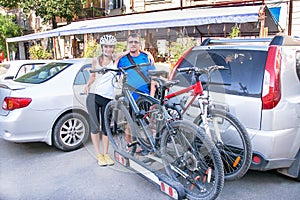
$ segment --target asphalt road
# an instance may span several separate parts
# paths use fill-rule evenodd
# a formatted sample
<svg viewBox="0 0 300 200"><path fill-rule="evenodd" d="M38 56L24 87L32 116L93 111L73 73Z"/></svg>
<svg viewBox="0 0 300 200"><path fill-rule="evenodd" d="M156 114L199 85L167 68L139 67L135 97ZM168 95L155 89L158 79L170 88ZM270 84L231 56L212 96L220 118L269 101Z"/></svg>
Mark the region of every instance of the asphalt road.
<svg viewBox="0 0 300 200"><path fill-rule="evenodd" d="M70 152L62 152L43 143L34 143L18 144L5 141L0 138L0 200L31 200L60 199L81 200L106 199L104 200L125 199L162 200L170 198L161 192L157 187L140 176L127 170L117 164L111 167L99 167L93 154L93 149L90 142L82 148L76 151ZM226 182L222 192L218 199L233 200L241 199L250 200L264 199L277 200L295 200L300 198L300 183L272 171L265 172L249 171L246 176L239 180L230 182Z"/></svg>

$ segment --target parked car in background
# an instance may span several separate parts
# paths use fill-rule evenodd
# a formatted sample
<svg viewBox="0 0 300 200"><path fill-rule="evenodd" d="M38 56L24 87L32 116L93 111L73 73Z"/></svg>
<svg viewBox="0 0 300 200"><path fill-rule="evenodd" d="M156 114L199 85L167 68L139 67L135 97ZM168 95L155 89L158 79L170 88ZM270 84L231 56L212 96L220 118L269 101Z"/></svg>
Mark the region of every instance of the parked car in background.
<svg viewBox="0 0 300 200"><path fill-rule="evenodd" d="M171 79L176 79L180 80L180 87L185 87L190 85L193 78L187 74L176 73L176 69L185 67L196 66L202 68L212 65L220 65L224 66L228 69L211 73L211 81L209 85L210 94L216 106L226 109L235 115L242 123L246 127L251 139L253 148L253 155L251 169L262 170L278 169L279 172L294 178L300 180L300 65L300 40L289 36L276 36L272 38L246 39L206 39L201 46L197 46L190 49L182 56L175 66L171 75ZM207 78L204 74L201 81L207 82ZM194 112L189 112L188 115L192 116Z"/></svg>
<svg viewBox="0 0 300 200"><path fill-rule="evenodd" d="M88 118L85 101L86 97L83 93L85 84L89 78L89 70L91 67L91 59L72 59L51 62L32 72L26 74L13 80L10 80L0 83L0 100L1 104L0 113L0 136L5 140L16 142L33 142L40 141L56 147L64 151L69 151L77 149L87 140L89 133L89 127Z"/></svg>
<svg viewBox="0 0 300 200"><path fill-rule="evenodd" d="M17 78L25 74L38 69L45 64L50 62L54 60L14 60L12 61L8 61L1 63L0 64L0 81L4 80L8 80Z"/></svg>

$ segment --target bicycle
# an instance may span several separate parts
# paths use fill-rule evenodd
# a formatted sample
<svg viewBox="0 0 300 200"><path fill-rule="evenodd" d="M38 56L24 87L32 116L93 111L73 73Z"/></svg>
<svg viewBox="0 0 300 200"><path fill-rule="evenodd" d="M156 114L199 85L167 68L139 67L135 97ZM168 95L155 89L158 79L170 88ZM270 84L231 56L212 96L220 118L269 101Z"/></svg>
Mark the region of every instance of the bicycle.
<svg viewBox="0 0 300 200"><path fill-rule="evenodd" d="M151 107L151 111L145 112L144 110L140 110L134 100L131 92L134 91L145 98L155 100L149 95L132 88L127 82L127 75L126 70L132 69L136 67L145 66L150 64L140 64L131 66L125 68L113 69L104 68L100 70L91 70L91 72L105 73L109 71L120 73L122 76L122 81L121 94L116 96L115 100L111 101L107 106L105 112L105 122L107 134L114 149L129 157L136 155L137 145L151 154L154 160L159 161L163 164L166 174L173 180L179 183L184 187L187 199L215 199L220 193L224 184L224 171L220 155L216 147L201 128L190 122L184 120L170 121L164 104L155 104ZM129 105L132 109L132 117L128 110Z"/></svg>
<svg viewBox="0 0 300 200"><path fill-rule="evenodd" d="M226 69L222 66L214 65L203 69L196 67L192 67L177 69L178 72L191 73L195 76L196 83L188 87L172 93L166 94L167 87L164 86L168 83L165 80L157 77L153 79L158 82L159 95L156 101L151 101L142 97L137 102L138 106L146 110L154 103L161 102L159 103L165 102L166 107L168 108L169 114L175 121L183 118L184 114L198 97L198 106L200 109L200 114L195 118L194 123L204 128L206 133L216 145L220 153L224 167L225 180L236 180L244 176L250 167L252 155L252 147L250 138L246 129L239 121L236 117L227 111L216 107L211 103L210 99L209 90L207 90L207 94L205 96L203 86L200 80L200 76L203 74L208 74L208 85L210 81L210 73L217 70ZM170 103L168 100L183 94L190 92L192 97L188 102L187 98L182 98L178 103ZM153 76L157 75L158 76L162 73L154 71L149 73Z"/></svg>

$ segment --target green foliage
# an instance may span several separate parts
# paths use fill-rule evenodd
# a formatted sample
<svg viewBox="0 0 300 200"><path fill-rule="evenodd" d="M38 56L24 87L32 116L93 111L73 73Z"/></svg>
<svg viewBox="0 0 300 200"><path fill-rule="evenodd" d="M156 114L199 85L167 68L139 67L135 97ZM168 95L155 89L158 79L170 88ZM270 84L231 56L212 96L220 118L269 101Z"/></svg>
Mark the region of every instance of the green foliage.
<svg viewBox="0 0 300 200"><path fill-rule="evenodd" d="M21 35L21 30L19 26L13 22L13 20L15 16L4 16L0 14L0 52L3 51L5 52L5 56L7 56L6 47L6 38L16 37ZM14 46L12 45L10 45L10 50L14 50Z"/></svg>
<svg viewBox="0 0 300 200"><path fill-rule="evenodd" d="M240 32L240 29L237 24L235 25L231 28L231 32L229 34L229 38L231 38L238 37Z"/></svg>
<svg viewBox="0 0 300 200"><path fill-rule="evenodd" d="M23 10L23 12L29 14L30 10L34 10L37 16L38 16L44 19L44 23L49 22L55 23L54 25L53 23L53 28L56 28L56 24L55 17L59 17L64 18L70 23L74 16L79 14L80 13L82 9L82 5L86 3L86 0L28 0L26 1L21 1L20 6Z"/></svg>
<svg viewBox="0 0 300 200"><path fill-rule="evenodd" d="M0 0L0 6L1 6L5 8L14 8L18 7L18 2L19 4L20 0Z"/></svg>
<svg viewBox="0 0 300 200"><path fill-rule="evenodd" d="M83 57L86 58L91 58L95 57L100 54L101 48L100 46L95 39L90 39L90 41L89 39L85 45L84 51L83 53Z"/></svg>
<svg viewBox="0 0 300 200"><path fill-rule="evenodd" d="M115 47L115 52L116 54L120 54L123 53L123 50L126 49L126 42L117 42L116 46Z"/></svg>
<svg viewBox="0 0 300 200"><path fill-rule="evenodd" d="M30 59L34 60L43 59L51 59L52 57L52 56L51 52L48 51L42 48L43 47L39 44L35 44L37 45L34 45L29 48L30 58Z"/></svg>
<svg viewBox="0 0 300 200"><path fill-rule="evenodd" d="M185 51L191 47L196 45L196 40L195 42L194 38L187 38L179 37L176 42L172 42L169 49L170 52L172 57L173 57L173 62L177 62L180 57L182 56Z"/></svg>

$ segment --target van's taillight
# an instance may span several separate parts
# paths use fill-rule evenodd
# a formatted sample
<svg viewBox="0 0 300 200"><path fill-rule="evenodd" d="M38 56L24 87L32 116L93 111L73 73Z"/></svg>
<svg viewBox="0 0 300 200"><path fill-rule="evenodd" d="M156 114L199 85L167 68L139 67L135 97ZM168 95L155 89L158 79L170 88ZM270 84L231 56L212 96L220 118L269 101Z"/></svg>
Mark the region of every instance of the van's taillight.
<svg viewBox="0 0 300 200"><path fill-rule="evenodd" d="M22 108L27 106L31 103L32 99L30 98L25 98L9 97L5 97L5 98L2 104L2 109L7 110L12 110Z"/></svg>
<svg viewBox="0 0 300 200"><path fill-rule="evenodd" d="M280 77L281 56L281 48L276 46L270 46L268 52L268 53L265 70L263 84L262 101L262 105L263 109L271 109L275 107L277 105L281 98Z"/></svg>

